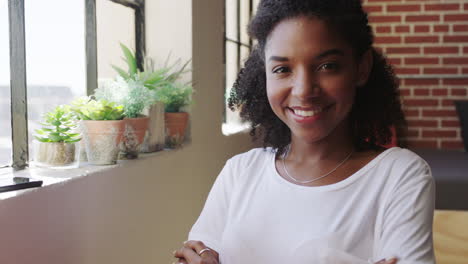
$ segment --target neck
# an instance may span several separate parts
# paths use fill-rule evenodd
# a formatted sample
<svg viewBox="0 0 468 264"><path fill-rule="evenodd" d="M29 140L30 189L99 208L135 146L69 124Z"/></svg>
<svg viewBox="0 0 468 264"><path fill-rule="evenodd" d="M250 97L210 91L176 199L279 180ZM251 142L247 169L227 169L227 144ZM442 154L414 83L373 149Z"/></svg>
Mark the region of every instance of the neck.
<svg viewBox="0 0 468 264"><path fill-rule="evenodd" d="M312 142L307 142L292 135L290 151L288 155L288 159L300 163L304 162L311 163L315 163L324 160L341 160L353 150L353 144L351 134L348 129L335 129L330 135L320 140Z"/></svg>

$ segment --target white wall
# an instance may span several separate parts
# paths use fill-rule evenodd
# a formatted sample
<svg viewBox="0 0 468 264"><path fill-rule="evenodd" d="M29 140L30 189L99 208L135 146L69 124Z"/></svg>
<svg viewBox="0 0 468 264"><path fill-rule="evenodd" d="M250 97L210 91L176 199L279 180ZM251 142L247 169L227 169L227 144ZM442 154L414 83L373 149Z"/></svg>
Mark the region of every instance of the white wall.
<svg viewBox="0 0 468 264"><path fill-rule="evenodd" d="M193 78L196 82L195 104L192 109L191 144L177 151L161 153L149 158L138 160L122 168L72 180L63 185L54 185L0 202L0 263L68 263L110 263L114 264L143 263L173 263L171 252L182 245L191 226L197 217L212 183L228 157L250 148L250 139L245 135L226 137L221 134L223 106L223 80L222 49L223 45L222 24L222 0L194 0L193 11L191 2L187 0L168 1L158 0L147 0L147 45L149 55L165 57L167 49L173 49L173 53L185 58L193 57Z"/></svg>

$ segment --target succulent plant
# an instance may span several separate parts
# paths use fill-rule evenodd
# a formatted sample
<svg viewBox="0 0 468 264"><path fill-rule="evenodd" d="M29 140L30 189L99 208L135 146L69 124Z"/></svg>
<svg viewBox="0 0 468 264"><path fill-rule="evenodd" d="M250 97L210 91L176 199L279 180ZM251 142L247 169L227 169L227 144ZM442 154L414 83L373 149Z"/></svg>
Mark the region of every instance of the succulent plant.
<svg viewBox="0 0 468 264"><path fill-rule="evenodd" d="M74 115L69 106L65 105L60 105L44 115L44 119L41 124L44 128L34 130L37 134L33 136L39 141L44 142L73 143L81 140L80 134L73 132L77 126L76 119Z"/></svg>
<svg viewBox="0 0 468 264"><path fill-rule="evenodd" d="M125 116L124 111L124 107L114 102L110 102L106 100L95 100L88 97L81 97L74 100L71 104L70 110L74 112L78 119L85 120L122 120Z"/></svg>

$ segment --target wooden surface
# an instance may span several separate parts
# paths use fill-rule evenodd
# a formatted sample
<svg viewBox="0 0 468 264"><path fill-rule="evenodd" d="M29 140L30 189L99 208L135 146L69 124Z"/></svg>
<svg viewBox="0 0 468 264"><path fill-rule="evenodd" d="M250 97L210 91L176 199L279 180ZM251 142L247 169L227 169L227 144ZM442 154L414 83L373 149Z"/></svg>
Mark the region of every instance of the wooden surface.
<svg viewBox="0 0 468 264"><path fill-rule="evenodd" d="M434 218L434 244L437 264L468 264L468 211L456 211L436 210Z"/></svg>

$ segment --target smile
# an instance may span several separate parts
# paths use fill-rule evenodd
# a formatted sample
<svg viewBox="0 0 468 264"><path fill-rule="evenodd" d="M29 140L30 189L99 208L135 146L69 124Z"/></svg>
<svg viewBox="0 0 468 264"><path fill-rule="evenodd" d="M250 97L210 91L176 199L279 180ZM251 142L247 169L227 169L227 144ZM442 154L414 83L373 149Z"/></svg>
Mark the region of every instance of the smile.
<svg viewBox="0 0 468 264"><path fill-rule="evenodd" d="M295 109L291 108L295 115L302 117L310 117L314 116L323 111L323 109L319 108L320 109L310 110L305 110Z"/></svg>

